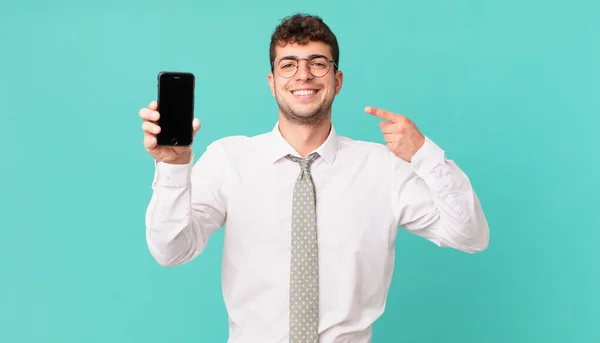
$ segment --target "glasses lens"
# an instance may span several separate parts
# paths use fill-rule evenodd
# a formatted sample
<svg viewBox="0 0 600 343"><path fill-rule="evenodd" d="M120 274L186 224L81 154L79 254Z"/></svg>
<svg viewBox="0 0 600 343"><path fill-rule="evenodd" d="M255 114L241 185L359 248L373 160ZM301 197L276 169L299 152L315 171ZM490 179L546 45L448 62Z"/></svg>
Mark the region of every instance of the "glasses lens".
<svg viewBox="0 0 600 343"><path fill-rule="evenodd" d="M314 57L316 58L312 58L309 62L309 65L311 73L316 77L321 77L328 73L330 63L326 58L322 57Z"/></svg>
<svg viewBox="0 0 600 343"><path fill-rule="evenodd" d="M281 61L280 61L277 66L277 72L283 77L289 77L293 76L296 72L298 65L298 61L293 60L289 59L285 59Z"/></svg>

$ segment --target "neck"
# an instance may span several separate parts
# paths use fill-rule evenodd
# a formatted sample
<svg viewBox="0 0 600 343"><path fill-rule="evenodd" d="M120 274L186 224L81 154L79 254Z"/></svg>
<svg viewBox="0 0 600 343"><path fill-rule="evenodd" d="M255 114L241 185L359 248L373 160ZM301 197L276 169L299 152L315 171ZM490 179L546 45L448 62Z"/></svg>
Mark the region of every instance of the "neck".
<svg viewBox="0 0 600 343"><path fill-rule="evenodd" d="M331 119L324 120L317 125L300 125L296 123L292 123L286 119L283 115L279 115L279 129L282 135L297 152L304 158L313 151L323 144L327 139L330 133L331 127Z"/></svg>

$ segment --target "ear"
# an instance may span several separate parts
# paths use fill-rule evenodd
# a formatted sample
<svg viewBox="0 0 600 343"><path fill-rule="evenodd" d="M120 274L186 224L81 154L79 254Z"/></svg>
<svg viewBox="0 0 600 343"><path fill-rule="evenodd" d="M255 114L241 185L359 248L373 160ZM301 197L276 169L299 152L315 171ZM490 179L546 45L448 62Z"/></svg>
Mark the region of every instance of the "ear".
<svg viewBox="0 0 600 343"><path fill-rule="evenodd" d="M270 72L268 75L268 81L272 96L275 97L274 82L274 78L273 73Z"/></svg>
<svg viewBox="0 0 600 343"><path fill-rule="evenodd" d="M343 81L343 72L339 70L336 72L335 79L335 85L336 93L334 94L338 95L341 89Z"/></svg>

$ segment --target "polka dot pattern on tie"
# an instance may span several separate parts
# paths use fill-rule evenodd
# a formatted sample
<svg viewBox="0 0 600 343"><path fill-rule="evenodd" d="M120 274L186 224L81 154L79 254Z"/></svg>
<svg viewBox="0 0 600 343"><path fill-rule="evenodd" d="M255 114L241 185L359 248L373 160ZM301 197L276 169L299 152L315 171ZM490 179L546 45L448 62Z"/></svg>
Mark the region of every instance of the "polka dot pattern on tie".
<svg viewBox="0 0 600 343"><path fill-rule="evenodd" d="M314 185L310 173L310 165L319 155L314 153L303 159L288 154L289 159L300 164L301 171L296 181L293 194L291 244L290 287L290 343L318 343L318 316L319 284L317 239L315 193Z"/></svg>

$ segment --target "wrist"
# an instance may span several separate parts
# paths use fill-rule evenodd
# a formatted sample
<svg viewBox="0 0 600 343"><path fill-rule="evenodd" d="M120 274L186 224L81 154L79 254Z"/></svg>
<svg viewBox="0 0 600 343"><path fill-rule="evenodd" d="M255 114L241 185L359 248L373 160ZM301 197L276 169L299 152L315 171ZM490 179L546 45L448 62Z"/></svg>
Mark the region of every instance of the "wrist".
<svg viewBox="0 0 600 343"><path fill-rule="evenodd" d="M166 159L156 161L161 162L168 164L181 165L189 164L191 160L192 153L190 149L174 157Z"/></svg>

